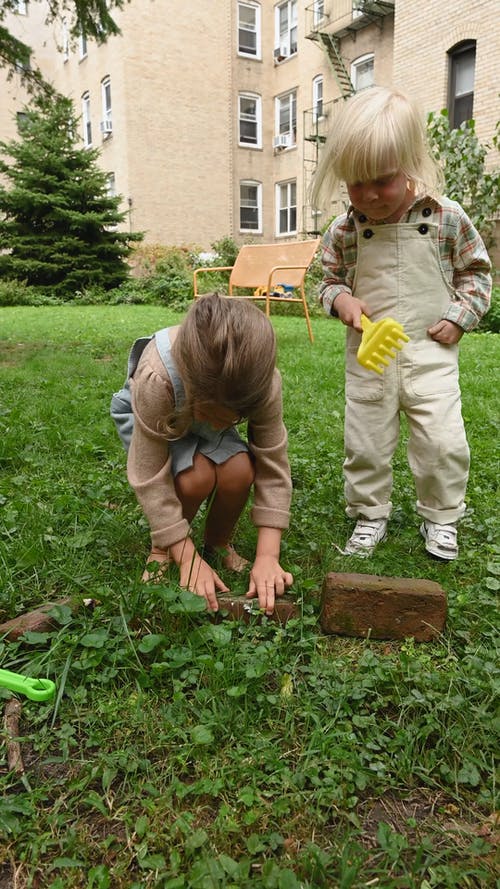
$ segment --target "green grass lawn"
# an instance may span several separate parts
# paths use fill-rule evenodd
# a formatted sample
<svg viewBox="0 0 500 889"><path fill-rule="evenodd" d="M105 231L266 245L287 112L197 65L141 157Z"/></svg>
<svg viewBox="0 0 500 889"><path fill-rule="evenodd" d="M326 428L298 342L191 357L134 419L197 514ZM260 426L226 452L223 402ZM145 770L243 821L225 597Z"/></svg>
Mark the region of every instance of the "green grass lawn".
<svg viewBox="0 0 500 889"><path fill-rule="evenodd" d="M59 687L55 702L35 703L24 700L20 728L25 775L8 772L5 745L0 745L0 887L215 889L262 889L488 887L498 886L495 760L498 750L498 630L496 602L499 587L497 334L467 335L460 346L463 403L472 455L467 514L460 526L460 560L449 565L429 560L419 536L412 479L406 463L404 433L395 460L394 512L388 538L368 563L339 553L351 528L343 504L343 327L321 316L313 319L315 342L311 347L303 318L275 316L294 488L292 524L283 541L282 564L293 571L302 616L283 627L268 623L210 622L195 597L180 592L173 579L159 588L139 582L149 544L148 529L125 477L125 456L108 415L111 392L122 385L131 340L180 319L160 307L0 308L0 623L51 600L94 598L94 610L57 605L52 632L28 634L21 642L0 641L0 667L54 679ZM449 612L445 634L435 643L381 642L322 636L318 624L319 591L327 571L356 571L437 580L447 592ZM255 532L245 512L234 541L243 555L252 557ZM244 593L247 580L226 577L235 593ZM10 694L0 688L0 711Z"/></svg>

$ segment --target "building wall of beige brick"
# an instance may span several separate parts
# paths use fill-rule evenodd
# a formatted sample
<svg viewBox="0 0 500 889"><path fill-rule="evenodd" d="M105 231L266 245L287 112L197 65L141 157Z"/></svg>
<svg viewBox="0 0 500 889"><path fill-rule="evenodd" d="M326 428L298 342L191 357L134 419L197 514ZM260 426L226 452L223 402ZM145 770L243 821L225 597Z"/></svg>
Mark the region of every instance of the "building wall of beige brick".
<svg viewBox="0 0 500 889"><path fill-rule="evenodd" d="M480 141L489 143L499 116L498 85L498 70L500 62L500 32L498 25L499 6L497 0L464 0L459 5L453 0L445 0L427 5L432 7L432 14L422 16L422 7L409 0L397 0L394 41L394 81L417 98L425 111L439 111L447 106L448 94L449 62L448 52L461 41L476 40L476 56L473 112Z"/></svg>
<svg viewBox="0 0 500 889"><path fill-rule="evenodd" d="M451 0L442 0L426 4L426 8L432 7L432 13L422 16L422 7L409 0L397 0L395 22L394 47L394 81L417 99L424 113L447 108L449 72L449 51L462 41L472 40L476 41L473 111L477 135L481 143L490 145L487 162L489 169L499 165L500 155L490 144L500 115L498 71L500 67L500 31L498 27L499 0L464 0L459 4ZM500 267L500 232L497 225L497 244L489 250L496 268Z"/></svg>
<svg viewBox="0 0 500 889"><path fill-rule="evenodd" d="M193 4L180 0L133 0L115 15L123 33L100 46L89 40L87 56L81 59L77 45L64 57L62 23L46 28L44 3L28 3L28 16L10 16L7 23L11 30L35 48L36 60L57 88L72 98L79 115L83 93L90 94L93 145L101 148L101 165L113 175L127 215L125 226L144 231L148 243L176 244L205 249L221 237L230 236L239 241L268 242L278 238L276 190L280 183L297 182L297 236L322 227L328 220L311 215L309 186L322 141L314 138L334 124L335 110L343 98L325 49L312 36L311 0L297 0L297 53L277 63L275 59L277 2L273 0L246 0L260 12L262 50L258 59L238 54L238 0L220 0L216 3ZM498 113L496 74L500 61L500 35L494 24L498 0L431 0L420 6L411 0L395 0L395 13L354 23L351 0L325 0L321 29L337 34L340 51L348 73L354 61L368 54L374 55L374 83L399 85L418 99L424 111L441 109L447 102L448 50L462 39L477 40L474 112L481 141L491 140ZM260 97L262 113L262 140L257 148L239 144L238 97L242 92ZM272 144L277 133L276 99L293 90L297 100L296 142L292 147L277 151ZM27 99L16 74L0 93L0 139L15 136L15 116ZM240 182L260 183L262 194L262 225L259 232L240 229ZM110 77L112 102L112 135L102 136L99 125L103 117L101 91L104 77ZM312 116L313 79L322 75L325 115L317 122ZM332 203L332 213L342 209L342 200Z"/></svg>

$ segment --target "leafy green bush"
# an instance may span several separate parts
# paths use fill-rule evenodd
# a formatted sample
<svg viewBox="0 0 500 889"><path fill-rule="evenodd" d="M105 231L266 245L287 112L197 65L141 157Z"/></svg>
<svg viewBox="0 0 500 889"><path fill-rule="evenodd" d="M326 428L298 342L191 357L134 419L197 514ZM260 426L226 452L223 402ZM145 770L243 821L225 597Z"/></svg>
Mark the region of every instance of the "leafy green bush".
<svg viewBox="0 0 500 889"><path fill-rule="evenodd" d="M443 110L438 114L431 112L428 117L428 132L431 148L443 167L445 179L445 192L448 197L460 203L482 236L487 246L492 245L494 226L493 219L500 203L500 168L486 169L486 162L489 151L493 146L498 148L500 143L500 120L496 126L496 131L491 143L481 144L476 136L474 119L464 122L457 128L451 128L447 111Z"/></svg>
<svg viewBox="0 0 500 889"><path fill-rule="evenodd" d="M135 275L110 294L107 301L112 304L126 303L131 304L165 305L174 310L182 311L188 306L193 295L192 272L193 261L191 253L186 248L172 247L161 247L154 245L148 256L147 249L136 252Z"/></svg>
<svg viewBox="0 0 500 889"><path fill-rule="evenodd" d="M14 306L27 305L31 306L50 305L59 305L62 301L45 293L44 290L37 287L27 285L25 281L9 280L0 280L0 306Z"/></svg>
<svg viewBox="0 0 500 889"><path fill-rule="evenodd" d="M232 266L235 262L239 251L239 247L233 239L229 237L225 237L211 244L212 249L216 254L216 260L210 264L220 266Z"/></svg>
<svg viewBox="0 0 500 889"><path fill-rule="evenodd" d="M500 333L500 287L494 287L492 293L491 304L490 309L481 321L478 329L481 331L490 331L494 333Z"/></svg>

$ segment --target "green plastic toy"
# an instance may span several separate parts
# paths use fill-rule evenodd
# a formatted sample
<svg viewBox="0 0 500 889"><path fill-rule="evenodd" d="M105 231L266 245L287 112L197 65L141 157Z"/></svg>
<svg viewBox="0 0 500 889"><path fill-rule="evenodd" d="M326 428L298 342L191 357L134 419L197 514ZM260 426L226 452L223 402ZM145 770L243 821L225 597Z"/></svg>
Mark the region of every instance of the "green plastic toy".
<svg viewBox="0 0 500 889"><path fill-rule="evenodd" d="M0 669L0 686L21 694L34 701L43 701L51 699L55 693L56 687L54 682L45 678L32 678L4 669Z"/></svg>

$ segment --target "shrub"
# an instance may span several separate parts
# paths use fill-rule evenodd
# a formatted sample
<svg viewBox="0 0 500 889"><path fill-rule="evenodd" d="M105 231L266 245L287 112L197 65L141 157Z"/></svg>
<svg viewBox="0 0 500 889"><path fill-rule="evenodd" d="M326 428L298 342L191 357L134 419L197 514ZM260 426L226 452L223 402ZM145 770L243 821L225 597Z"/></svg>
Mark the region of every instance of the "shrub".
<svg viewBox="0 0 500 889"><path fill-rule="evenodd" d="M483 318L480 323L478 330L483 331L490 331L494 333L500 333L500 287L494 287L492 293L491 306L489 311Z"/></svg>
<svg viewBox="0 0 500 889"><path fill-rule="evenodd" d="M24 281L10 280L0 280L0 306L15 306L28 305L32 306L49 305L60 305L62 301L56 297L51 296L38 287L30 286Z"/></svg>
<svg viewBox="0 0 500 889"><path fill-rule="evenodd" d="M451 128L447 110L442 110L440 114L430 113L428 117L428 134L431 147L436 157L442 165L445 178L445 192L448 197L460 203L482 236L487 246L492 245L494 224L492 220L497 212L500 201L500 172L499 168L485 169L488 153L492 146L488 144L482 145L476 136L474 119L464 122L457 128ZM492 140L493 147L499 147L500 139L500 121Z"/></svg>

